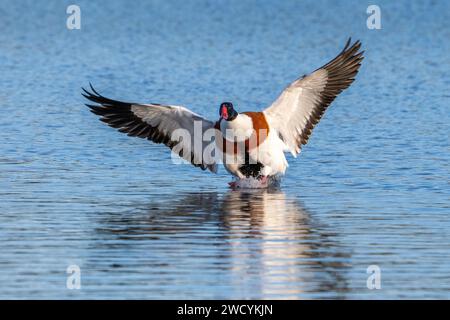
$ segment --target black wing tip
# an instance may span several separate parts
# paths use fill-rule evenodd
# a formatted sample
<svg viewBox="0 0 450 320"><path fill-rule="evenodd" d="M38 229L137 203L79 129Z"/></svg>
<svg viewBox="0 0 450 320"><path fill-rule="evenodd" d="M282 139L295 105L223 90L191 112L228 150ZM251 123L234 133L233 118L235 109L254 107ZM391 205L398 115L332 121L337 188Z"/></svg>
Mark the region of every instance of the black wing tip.
<svg viewBox="0 0 450 320"><path fill-rule="evenodd" d="M83 87L80 88L84 91L81 94L86 98L92 101L97 102L95 99L100 99L104 98L102 95L97 92L91 83L92 82L89 82L89 86L91 91L88 90Z"/></svg>
<svg viewBox="0 0 450 320"><path fill-rule="evenodd" d="M362 45L362 42L358 39L352 43L352 39L353 38L349 37L345 45L343 50L342 50L341 54L344 54L349 52L353 52L354 54L358 53ZM362 52L364 52L363 50Z"/></svg>
<svg viewBox="0 0 450 320"><path fill-rule="evenodd" d="M97 92L94 88L91 82L89 82L89 85L93 93L100 97L102 97L102 95Z"/></svg>
<svg viewBox="0 0 450 320"><path fill-rule="evenodd" d="M357 40L352 43L351 37L349 37L343 50L331 61L323 67L330 67L333 65L337 66L338 65L343 66L347 65L351 65L355 63L360 63L364 58L363 53L364 55L365 51L360 51L362 44L360 40Z"/></svg>
<svg viewBox="0 0 450 320"><path fill-rule="evenodd" d="M359 63L364 59L363 55L365 51L360 51L362 44L360 40L357 40L352 43L352 39L353 38L349 37L344 47L336 57L321 67L315 70L316 71L321 69L325 69L329 70L331 68L342 67L346 65L353 64L354 62Z"/></svg>
<svg viewBox="0 0 450 320"><path fill-rule="evenodd" d="M342 51L343 52L345 52L348 48L350 45L351 41L351 37L350 36L347 40L347 41Z"/></svg>
<svg viewBox="0 0 450 320"><path fill-rule="evenodd" d="M93 86L89 81L89 88L87 89L83 87L81 88L82 90L81 95L87 99L102 106L106 108L114 108L127 109L132 108L130 107L136 103L125 102L117 100L115 100L107 98L99 93Z"/></svg>

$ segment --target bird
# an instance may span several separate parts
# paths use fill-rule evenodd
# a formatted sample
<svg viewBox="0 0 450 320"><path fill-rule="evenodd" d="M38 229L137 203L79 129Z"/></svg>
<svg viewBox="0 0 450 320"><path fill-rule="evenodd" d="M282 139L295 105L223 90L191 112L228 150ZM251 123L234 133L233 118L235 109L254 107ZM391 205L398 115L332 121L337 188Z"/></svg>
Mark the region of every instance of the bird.
<svg viewBox="0 0 450 320"><path fill-rule="evenodd" d="M132 103L110 99L98 93L90 83L90 90L83 89L82 95L93 103L86 104L90 111L99 116L101 121L127 135L144 138L156 143L162 143L171 149L174 154L197 167L216 173L221 162L228 173L234 177L230 184L231 188L239 186L238 182L252 179L259 182L259 186L267 187L272 178L280 177L285 174L288 164L285 153L290 153L295 159L308 141L313 130L335 98L353 83L364 58L360 40L352 42L350 37L341 52L333 59L314 71L298 78L287 86L273 103L261 111L238 112L232 102L222 102L219 106L219 119L215 121L206 119L183 106L153 103Z"/></svg>

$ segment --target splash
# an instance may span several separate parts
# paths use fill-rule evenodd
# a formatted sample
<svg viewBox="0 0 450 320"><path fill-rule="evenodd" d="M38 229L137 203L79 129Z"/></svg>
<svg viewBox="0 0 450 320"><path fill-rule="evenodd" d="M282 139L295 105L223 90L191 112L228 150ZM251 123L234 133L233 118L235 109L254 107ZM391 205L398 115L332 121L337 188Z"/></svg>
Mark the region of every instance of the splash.
<svg viewBox="0 0 450 320"><path fill-rule="evenodd" d="M280 186L281 178L276 176L271 176L264 180L258 179L254 177L250 177L241 179L233 178L233 180L229 183L230 187L231 188L235 190L240 189L263 189L270 188L274 187L275 188Z"/></svg>

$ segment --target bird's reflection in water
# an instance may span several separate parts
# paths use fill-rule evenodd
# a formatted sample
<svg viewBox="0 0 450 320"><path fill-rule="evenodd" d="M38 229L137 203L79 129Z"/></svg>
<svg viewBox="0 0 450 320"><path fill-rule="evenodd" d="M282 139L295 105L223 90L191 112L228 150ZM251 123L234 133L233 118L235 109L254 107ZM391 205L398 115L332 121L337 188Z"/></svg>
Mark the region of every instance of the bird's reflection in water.
<svg viewBox="0 0 450 320"><path fill-rule="evenodd" d="M294 201L286 198L285 194L281 192L262 192L253 193L234 192L227 194L222 204L224 226L229 231L230 245L230 250L233 256L233 278L239 290L247 290L248 286L238 284L247 281L247 275L255 272L260 278L260 289L264 297L276 298L280 292L284 298L291 298L301 297L305 291L331 292L335 294L345 291L346 286L344 276L345 262L349 257L336 251L337 247L321 229L320 224L315 226L309 214ZM340 257L340 262L336 263L336 257ZM251 294L251 292L241 292L245 294Z"/></svg>
<svg viewBox="0 0 450 320"><path fill-rule="evenodd" d="M172 257L177 257L179 271L184 268L182 261L189 259L197 259L203 263L196 265L196 272L210 274L214 269L217 279L226 279L230 298L284 298L321 297L332 298L341 297L347 290L346 271L350 255L341 248L327 227L317 222L294 200L290 199L281 191L260 191L255 192L231 191L222 195L215 193L193 193L177 196L178 200L160 198L149 205L140 206L132 212L110 215L100 223L102 227L96 230L103 235L113 236L127 247L127 239L157 242L164 245L168 261L159 261L158 265L170 266ZM161 246L149 247L158 251Z"/></svg>

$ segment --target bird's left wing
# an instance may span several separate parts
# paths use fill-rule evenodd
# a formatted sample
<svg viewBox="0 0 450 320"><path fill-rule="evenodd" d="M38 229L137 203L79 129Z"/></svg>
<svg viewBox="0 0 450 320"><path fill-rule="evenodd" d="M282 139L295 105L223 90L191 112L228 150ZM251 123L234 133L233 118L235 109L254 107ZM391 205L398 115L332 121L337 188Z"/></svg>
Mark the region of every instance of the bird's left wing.
<svg viewBox="0 0 450 320"><path fill-rule="evenodd" d="M91 86L91 92L83 88L84 92L82 95L97 105L86 104L94 114L101 116L100 120L115 128L129 136L135 136L148 139L156 143L163 143L179 156L204 170L208 169L213 172L217 172L217 164L210 152L204 152L208 145L214 142L214 133L208 136L212 139L204 141L203 137L207 130L214 130L214 122L207 120L184 107L180 106L153 104L147 104L131 103L114 100L105 97L101 95Z"/></svg>
<svg viewBox="0 0 450 320"><path fill-rule="evenodd" d="M314 127L319 121L327 108L336 97L340 93L352 83L357 73L363 58L363 52L359 52L361 44L358 40L351 45L350 38L341 53L332 60L312 73L297 80L292 83L285 89L274 103L264 111L270 126L277 130L280 137L285 143L291 153L295 156L299 153L302 145L306 144Z"/></svg>

